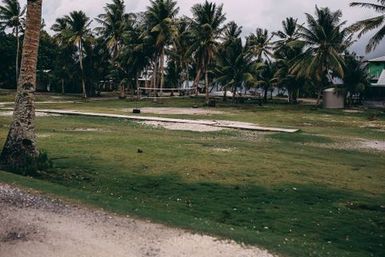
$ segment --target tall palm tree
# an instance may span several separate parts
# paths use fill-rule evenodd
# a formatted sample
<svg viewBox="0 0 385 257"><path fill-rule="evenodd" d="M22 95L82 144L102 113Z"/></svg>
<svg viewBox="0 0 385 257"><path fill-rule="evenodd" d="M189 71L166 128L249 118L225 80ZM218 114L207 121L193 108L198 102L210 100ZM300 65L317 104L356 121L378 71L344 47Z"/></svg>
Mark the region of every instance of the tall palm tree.
<svg viewBox="0 0 385 257"><path fill-rule="evenodd" d="M263 88L264 92L264 102L267 102L268 92L276 83L275 75L276 71L276 63L273 63L267 60L263 63L258 63L256 67L257 77L255 84L257 86Z"/></svg>
<svg viewBox="0 0 385 257"><path fill-rule="evenodd" d="M294 42L298 40L300 35L299 34L299 28L298 19L294 19L293 17L289 17L282 21L282 30L278 31L272 34L279 38L278 40L274 42L275 46L276 46L275 49L278 50L282 48L291 47L292 42Z"/></svg>
<svg viewBox="0 0 385 257"><path fill-rule="evenodd" d="M12 29L16 39L17 44L16 49L16 82L17 84L19 73L20 39L20 31L22 27L22 18L24 15L27 7L21 8L18 0L3 0L4 5L0 6L0 26L4 28L8 28Z"/></svg>
<svg viewBox="0 0 385 257"><path fill-rule="evenodd" d="M179 9L177 6L177 2L172 0L151 0L151 4L147 8L145 16L146 20L146 25L148 28L148 36L151 37L154 43L156 51L155 54L154 83L154 87L158 86L157 85L157 75L158 66L159 64L160 80L160 88L161 94L164 84L164 76L165 54L165 50L166 46L170 44L176 38L178 29L176 25L175 18L179 11Z"/></svg>
<svg viewBox="0 0 385 257"><path fill-rule="evenodd" d="M303 77L317 81L319 91L317 104L319 105L322 91L330 82L330 77L332 74L341 78L344 78L344 64L343 53L352 43L352 35L349 29L343 27L347 22L341 22L342 12L339 10L334 12L327 8L316 8L315 16L306 13L307 19L307 26L299 25L300 33L299 31L300 39L306 49L303 54L299 55L291 68L291 72L295 74L299 77Z"/></svg>
<svg viewBox="0 0 385 257"><path fill-rule="evenodd" d="M12 123L3 149L0 158L2 164L7 167L12 168L23 168L27 165L31 165L31 159L36 159L39 155L36 144L35 123L35 117L34 94L36 86L36 74L40 34L41 28L41 18L42 0L27 0L27 6L26 27L25 32L20 73Z"/></svg>
<svg viewBox="0 0 385 257"><path fill-rule="evenodd" d="M223 5L218 6L214 3L211 3L206 0L203 4L197 4L192 7L193 18L192 29L194 41L189 51L194 50L198 68L197 75L194 84L195 82L196 89L202 72L205 74L206 96L207 103L209 99L209 78L208 74L209 70L209 66L212 62L219 48L220 44L218 40L219 39L224 28L223 23L225 22L226 18L223 12Z"/></svg>
<svg viewBox="0 0 385 257"><path fill-rule="evenodd" d="M193 61L193 59L189 50L191 45L194 40L191 29L191 21L187 18L178 19L177 24L178 31L176 41L173 48L170 52L170 56L174 61L177 66L176 70L180 70L181 72L179 76L179 81L184 81L188 84L190 79L189 76L190 70L190 66Z"/></svg>
<svg viewBox="0 0 385 257"><path fill-rule="evenodd" d="M372 37L367 45L366 50L368 52L370 52L376 48L383 39L385 35L385 0L373 0L373 2L352 2L349 6L355 7L357 6L375 10L376 12L380 13L380 15L367 19L358 22L352 25L351 27L353 31L361 31L358 35L360 37L370 31L374 30L378 30L374 36Z"/></svg>
<svg viewBox="0 0 385 257"><path fill-rule="evenodd" d="M86 99L87 97L87 93L85 81L83 62L84 56L84 45L88 42L92 40L92 34L90 28L91 21L89 17L87 17L85 13L81 11L74 11L67 15L62 18L58 18L52 28L58 34L55 36L65 44L70 45L76 45L78 52L78 56L81 73L81 77L83 97Z"/></svg>
<svg viewBox="0 0 385 257"><path fill-rule="evenodd" d="M220 83L224 86L225 90L224 99L226 99L227 88L231 89L233 93L233 100L235 100L237 90L243 86L252 84L255 80L254 76L255 66L252 56L242 44L241 38L232 38L230 43L227 43L223 49L219 53L217 58L216 63L215 73L217 77L216 82Z"/></svg>
<svg viewBox="0 0 385 257"><path fill-rule="evenodd" d="M255 34L253 33L247 37L246 42L247 40L247 46L252 54L261 62L263 62L263 59L267 60L270 62L273 55L273 46L272 39L273 35L269 35L269 34L268 30L259 28L257 28Z"/></svg>
<svg viewBox="0 0 385 257"><path fill-rule="evenodd" d="M122 45L123 41L123 35L125 31L126 23L125 5L123 0L113 0L112 3L107 4L104 8L105 13L99 15L96 19L97 22L101 24L101 26L96 28L96 30L100 36L104 39L108 49L109 49L113 60L116 58Z"/></svg>
<svg viewBox="0 0 385 257"><path fill-rule="evenodd" d="M226 25L224 30L223 35L224 46L230 44L235 41L239 41L238 40L242 33L242 26L238 26L238 24L233 21L231 21Z"/></svg>
<svg viewBox="0 0 385 257"><path fill-rule="evenodd" d="M276 61L277 70L275 74L275 77L277 85L284 88L288 91L288 103L296 103L297 101L298 92L303 83L303 79L299 78L296 76L290 73L290 69L294 62L296 57L302 54L304 46L302 42L298 41L299 37L299 28L297 19L290 17L285 19L282 23L282 30L272 34L275 34L279 39L275 43L275 48L274 57Z"/></svg>

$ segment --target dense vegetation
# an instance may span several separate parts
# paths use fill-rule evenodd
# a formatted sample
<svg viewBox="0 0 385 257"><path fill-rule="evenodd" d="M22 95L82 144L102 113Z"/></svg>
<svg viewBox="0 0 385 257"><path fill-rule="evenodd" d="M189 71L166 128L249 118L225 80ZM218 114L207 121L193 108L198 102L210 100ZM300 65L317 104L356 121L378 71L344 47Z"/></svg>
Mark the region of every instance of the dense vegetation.
<svg viewBox="0 0 385 257"><path fill-rule="evenodd" d="M120 90L123 98L127 91L134 92L141 77L152 80L144 86L157 89L160 94L163 87L180 87L188 80L194 81L194 90L208 93L210 87L218 85L224 89L240 94L251 88L261 88L267 101L267 94L273 87L285 89L290 102L295 102L298 96L317 96L323 88L330 86L332 78L337 77L348 81L343 87L349 95L360 95L368 84L368 78L364 76L366 72L360 58L350 52L349 47L353 41L353 31L362 30L360 35L376 27L380 22L378 16L375 25L362 22L349 26L341 18L343 12L317 7L314 14L306 14L307 22L299 25L297 19L290 17L282 21L282 30L272 32L259 28L241 41L242 27L231 21L227 22L222 5L206 2L192 6L192 17L180 17L177 3L172 0L152 0L144 13L126 13L124 1L114 0L105 6L104 12L93 20L82 11L75 11L57 19L48 34L43 23L38 72L38 89L65 93L82 92L85 97L96 94L101 90ZM0 87L15 88L15 83L9 73L18 65L14 62L18 41L23 39L23 23L18 21L24 16L24 11L15 0L6 0L0 11L1 30L0 35L2 39L0 46L4 68L0 70ZM383 37L378 34L367 50L373 49ZM354 75L347 71L347 62L356 67ZM377 11L383 11L378 4ZM353 2L352 6L361 5Z"/></svg>

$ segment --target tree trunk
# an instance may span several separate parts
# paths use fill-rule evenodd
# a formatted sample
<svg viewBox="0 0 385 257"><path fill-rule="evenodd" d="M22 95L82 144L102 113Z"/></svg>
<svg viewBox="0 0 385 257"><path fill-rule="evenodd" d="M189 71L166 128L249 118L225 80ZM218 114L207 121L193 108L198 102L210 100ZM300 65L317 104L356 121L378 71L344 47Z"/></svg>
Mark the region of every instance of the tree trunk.
<svg viewBox="0 0 385 257"><path fill-rule="evenodd" d="M209 102L209 79L207 67L206 66L205 73L205 80L206 94L205 98L206 100L207 105Z"/></svg>
<svg viewBox="0 0 385 257"><path fill-rule="evenodd" d="M81 40L79 43L79 60L81 72L82 87L82 91L84 99L87 99L87 95L85 81L84 75L83 60L83 48Z"/></svg>
<svg viewBox="0 0 385 257"><path fill-rule="evenodd" d="M64 96L65 92L65 86L64 82L65 84L63 77L61 80L62 93Z"/></svg>
<svg viewBox="0 0 385 257"><path fill-rule="evenodd" d="M17 25L15 33L17 45L16 56L16 84L17 86L19 75L19 63L20 47L20 43L19 32L19 28Z"/></svg>
<svg viewBox="0 0 385 257"><path fill-rule="evenodd" d="M137 96L139 101L140 99L140 90L139 85L140 87L139 82L139 76L137 73L135 76L135 81L137 92Z"/></svg>
<svg viewBox="0 0 385 257"><path fill-rule="evenodd" d="M161 75L160 82L160 95L161 97L163 93L164 81L164 69L165 53L164 48L163 46L162 52L160 58L160 77Z"/></svg>
<svg viewBox="0 0 385 257"><path fill-rule="evenodd" d="M126 94L125 85L123 81L121 81L120 86L120 90L119 99L124 99L126 98Z"/></svg>
<svg viewBox="0 0 385 257"><path fill-rule="evenodd" d="M198 88L201 75L201 68L199 68L195 79L194 82L193 88L195 88L195 95L198 96Z"/></svg>
<svg viewBox="0 0 385 257"><path fill-rule="evenodd" d="M0 158L2 164L7 167L14 168L22 168L29 164L31 160L37 158L39 154L37 147L35 129L35 106L34 104L35 98L37 61L39 44L41 27L41 12L42 0L28 0L27 5L26 27L24 39L21 66L18 82L18 86L13 116L13 120Z"/></svg>
<svg viewBox="0 0 385 257"><path fill-rule="evenodd" d="M156 96L157 80L157 72L158 74L157 67L158 69L157 65L158 66L157 58L156 58L154 66L153 75L153 96Z"/></svg>
<svg viewBox="0 0 385 257"><path fill-rule="evenodd" d="M318 95L316 105L319 106L321 101L322 91L322 89L320 89L318 93Z"/></svg>
<svg viewBox="0 0 385 257"><path fill-rule="evenodd" d="M264 102L267 103L268 92L268 88L267 85L264 89Z"/></svg>

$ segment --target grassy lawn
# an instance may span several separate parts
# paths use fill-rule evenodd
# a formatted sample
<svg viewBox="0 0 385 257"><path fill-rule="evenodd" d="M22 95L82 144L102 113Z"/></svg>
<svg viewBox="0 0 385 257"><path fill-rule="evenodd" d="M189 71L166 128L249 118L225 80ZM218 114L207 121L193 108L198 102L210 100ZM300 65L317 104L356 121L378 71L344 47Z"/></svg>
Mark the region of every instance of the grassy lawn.
<svg viewBox="0 0 385 257"><path fill-rule="evenodd" d="M283 256L351 256L356 257L385 256L385 153L351 148L344 149L332 146L362 139L371 140L385 140L385 115L378 111L365 111L361 113L348 113L341 111L316 110L309 106L268 105L263 107L250 106L233 106L228 104L217 107L224 113L207 116L192 116L187 118L226 119L253 122L261 125L300 128L303 132L296 134L280 134L228 131L201 133L165 130L116 119L73 117L38 117L39 144L53 160L55 168L35 179L0 172L0 181L30 187L123 214L128 214L168 224L260 246ZM203 105L197 100L181 99L177 100L165 100L160 103L120 101L114 100L73 104L51 104L38 107L117 113L127 113L126 108L145 106L178 107L190 107L194 104ZM10 118L0 115L0 145L4 142Z"/></svg>

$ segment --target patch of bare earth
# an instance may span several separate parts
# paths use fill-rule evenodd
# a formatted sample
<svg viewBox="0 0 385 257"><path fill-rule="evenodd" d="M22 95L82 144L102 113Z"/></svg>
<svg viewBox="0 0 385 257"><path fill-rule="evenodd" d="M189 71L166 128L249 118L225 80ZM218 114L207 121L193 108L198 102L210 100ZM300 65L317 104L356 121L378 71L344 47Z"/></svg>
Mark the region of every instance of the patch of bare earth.
<svg viewBox="0 0 385 257"><path fill-rule="evenodd" d="M0 183L0 257L11 257L94 257L143 257L148 256L171 257L200 257L204 256L217 257L274 257L266 251L253 247L243 246L230 241L221 241L212 237L194 234L178 229L169 228L165 226L126 217L121 217L104 212L66 204L62 201L47 198L6 185Z"/></svg>
<svg viewBox="0 0 385 257"><path fill-rule="evenodd" d="M62 115L56 114L51 114L39 112L36 112L36 116L39 117L55 117L60 116ZM0 111L0 116L7 117L11 117L13 115L13 111Z"/></svg>
<svg viewBox="0 0 385 257"><path fill-rule="evenodd" d="M219 111L212 110L199 108L165 108L152 107L148 107L144 108L140 108L142 114L149 114L170 115L208 115L219 114L223 114L223 112ZM132 113L133 109L126 109L126 111L128 111Z"/></svg>
<svg viewBox="0 0 385 257"><path fill-rule="evenodd" d="M212 126L198 124L180 123L163 122L153 121L145 121L140 123L155 127L161 127L170 130L190 131L197 132L211 132L224 130L224 128Z"/></svg>
<svg viewBox="0 0 385 257"><path fill-rule="evenodd" d="M309 145L324 148L328 148L346 150L351 150L370 151L381 152L385 152L385 141L368 140L364 139L349 139L349 141L344 141L346 140L339 139L338 142L334 143L324 144L310 143L306 144Z"/></svg>

